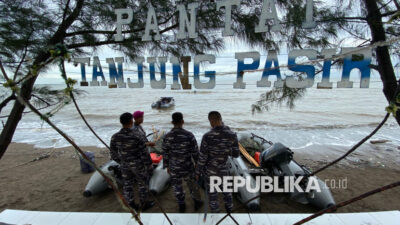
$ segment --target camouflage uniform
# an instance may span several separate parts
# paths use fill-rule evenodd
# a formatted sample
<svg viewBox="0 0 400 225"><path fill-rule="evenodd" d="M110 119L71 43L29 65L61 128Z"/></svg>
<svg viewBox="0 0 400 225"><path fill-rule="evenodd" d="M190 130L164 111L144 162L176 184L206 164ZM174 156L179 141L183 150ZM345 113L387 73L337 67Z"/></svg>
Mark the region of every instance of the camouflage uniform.
<svg viewBox="0 0 400 225"><path fill-rule="evenodd" d="M194 162L196 162L198 157L198 147L196 139L192 133L182 128L173 128L170 132L166 134L164 138L162 147L163 151L164 168L168 168L171 176L171 182L175 196L179 205L185 204L185 194L182 185L182 179L184 179L187 184L189 188L192 199L200 201L201 197L200 196L199 188L196 184L195 177L195 169ZM193 163L192 158L194 161Z"/></svg>
<svg viewBox="0 0 400 225"><path fill-rule="evenodd" d="M113 160L119 164L121 164L121 161L120 156L118 150L116 146L116 142L112 140L114 139L112 137L110 145L110 154L111 160Z"/></svg>
<svg viewBox="0 0 400 225"><path fill-rule="evenodd" d="M121 166L122 177L123 183L123 190L124 196L128 202L134 202L134 196L133 185L135 180L138 181L139 193L139 199L142 204L147 200L148 194L150 175L149 169L152 163L149 153L145 145L146 141L141 134L136 131L132 129L126 128L122 128L121 130L112 136L110 146L112 153L116 151L118 152Z"/></svg>
<svg viewBox="0 0 400 225"><path fill-rule="evenodd" d="M147 143L148 141L147 136L145 131L144 130L141 125L138 125L134 124L132 128L134 130L135 130L144 136L144 138L146 141Z"/></svg>
<svg viewBox="0 0 400 225"><path fill-rule="evenodd" d="M228 156L239 157L239 149L237 135L233 132L226 126L217 126L209 131L203 136L200 151L198 163L196 170L196 176L204 175L206 178L207 186L207 190L209 194L209 201L210 207L212 212L219 212L218 193L216 192L210 193L209 182L211 176L217 176L221 177L229 175L229 170L227 164ZM224 196L225 206L227 210L232 210L233 206L232 197L232 193L223 193Z"/></svg>

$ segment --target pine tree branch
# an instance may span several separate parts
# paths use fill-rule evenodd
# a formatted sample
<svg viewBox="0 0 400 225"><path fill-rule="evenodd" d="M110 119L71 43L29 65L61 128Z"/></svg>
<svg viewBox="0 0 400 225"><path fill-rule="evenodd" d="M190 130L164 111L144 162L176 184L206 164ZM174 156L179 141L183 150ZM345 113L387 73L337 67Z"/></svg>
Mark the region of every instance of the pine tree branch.
<svg viewBox="0 0 400 225"><path fill-rule="evenodd" d="M381 14L382 17L385 17L393 15L397 13L399 11L397 10L395 11L391 11Z"/></svg>
<svg viewBox="0 0 400 225"><path fill-rule="evenodd" d="M68 33L67 32L66 37L69 37L78 35L93 34L107 34L109 35L116 34L116 30L112 31L100 30L82 30L84 31L79 31ZM137 28L139 29L127 30L122 31L123 34L140 32L145 30L145 28ZM161 23L157 24L159 25L163 25L167 23L173 18L174 14L173 14Z"/></svg>
<svg viewBox="0 0 400 225"><path fill-rule="evenodd" d="M368 18L359 16L357 17L336 17L335 16L334 21L340 21L355 20L367 21L367 19ZM330 19L316 20L316 22L333 22L332 18L328 18Z"/></svg>
<svg viewBox="0 0 400 225"><path fill-rule="evenodd" d="M394 3L397 9L400 10L400 4L397 0L393 0Z"/></svg>
<svg viewBox="0 0 400 225"><path fill-rule="evenodd" d="M379 72L379 68L378 65L372 64L370 64L369 67Z"/></svg>
<svg viewBox="0 0 400 225"><path fill-rule="evenodd" d="M40 110L38 111L54 106L59 104L63 101L59 101L59 102L54 103L47 106L41 107L42 108L37 108L37 110ZM32 111L25 111L21 114L28 114L34 112ZM7 118L11 115L7 115L5 116L0 116L0 118Z"/></svg>
<svg viewBox="0 0 400 225"><path fill-rule="evenodd" d="M70 0L67 0L65 8L63 14L63 18L62 16L63 19L62 20L64 21L66 17L67 12L69 8L69 6Z"/></svg>
<svg viewBox="0 0 400 225"><path fill-rule="evenodd" d="M51 104L42 98L36 95L37 94L32 94L31 96L38 99L39 100L43 102L48 106L52 105Z"/></svg>
<svg viewBox="0 0 400 225"><path fill-rule="evenodd" d="M387 3L383 4L380 5L382 6L378 9L380 10L384 8L390 4L393 0L389 0ZM378 3L379 3L379 2L378 1Z"/></svg>
<svg viewBox="0 0 400 225"><path fill-rule="evenodd" d="M0 114L2 110L10 101L17 99L16 98L14 94L13 92L12 95L11 95L5 99L4 98L3 102L0 103Z"/></svg>
<svg viewBox="0 0 400 225"><path fill-rule="evenodd" d="M105 45L114 44L121 44L128 41L130 41L132 40L125 40L121 42L122 41L116 41L113 39L108 39L110 40L96 42L94 43L86 43L88 42L73 44L67 45L65 46L69 49L73 49L85 47L92 47ZM164 33L168 31L178 27L179 24L174 24L160 31L160 34ZM133 41L141 42L140 41L142 40L139 38L135 38Z"/></svg>
<svg viewBox="0 0 400 225"><path fill-rule="evenodd" d="M26 46L22 57L16 69L14 74L13 81L15 81L18 75L19 70L22 65L22 64L24 61L27 54L28 50L27 46Z"/></svg>
<svg viewBox="0 0 400 225"><path fill-rule="evenodd" d="M341 24L339 22L338 26L346 32L355 37L356 38L366 41L370 41L371 40L360 36L357 34L356 34L350 30L346 28Z"/></svg>

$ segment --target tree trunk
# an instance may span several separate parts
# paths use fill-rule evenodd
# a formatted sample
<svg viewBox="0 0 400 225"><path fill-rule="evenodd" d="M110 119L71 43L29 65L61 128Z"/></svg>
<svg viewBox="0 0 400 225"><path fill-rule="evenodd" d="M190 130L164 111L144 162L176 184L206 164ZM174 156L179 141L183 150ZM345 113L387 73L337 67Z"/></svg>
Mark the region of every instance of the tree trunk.
<svg viewBox="0 0 400 225"><path fill-rule="evenodd" d="M17 126L22 117L23 112L25 108L19 101L15 101L13 108L10 115L7 120L6 124L3 129L0 136L0 159L2 158L12 140L14 134ZM84 0L78 0L75 8L71 14L61 23L57 30L47 43L47 47L51 47L58 43L61 43L65 37L67 29L69 28L79 15L81 11L83 6ZM33 87L38 76L34 76L23 82L20 91L20 95L24 100L29 101L31 97ZM40 52L35 59L33 65L39 65L47 61L50 57L49 51L45 50Z"/></svg>
<svg viewBox="0 0 400 225"><path fill-rule="evenodd" d="M398 86L387 45L382 47L376 47L376 56L378 64L378 70L380 74L381 79L383 83L383 92L388 102L394 100L395 96L398 91ZM384 27L382 21L382 16L375 0L364 0L368 14L367 17L367 21L371 31L372 37L372 43L382 41L386 41L386 37ZM398 112L396 116L396 120L400 126L400 112Z"/></svg>
<svg viewBox="0 0 400 225"><path fill-rule="evenodd" d="M15 101L13 107L5 125L1 133L0 138L0 160L11 142L17 126L22 117L23 112L26 107L18 101ZM22 85L20 91L22 97L28 101L30 99L33 87L36 80L37 76L33 76L33 77L25 81ZM39 55L35 61L39 64L47 60L51 56L47 53L42 53L44 54ZM29 72L28 75L29 77Z"/></svg>

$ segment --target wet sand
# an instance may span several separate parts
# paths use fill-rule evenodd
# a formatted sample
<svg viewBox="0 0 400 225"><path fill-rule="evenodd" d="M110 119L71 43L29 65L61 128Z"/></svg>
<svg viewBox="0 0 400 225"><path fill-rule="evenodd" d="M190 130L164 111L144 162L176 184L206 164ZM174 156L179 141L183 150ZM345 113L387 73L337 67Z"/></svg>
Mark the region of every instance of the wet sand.
<svg viewBox="0 0 400 225"><path fill-rule="evenodd" d="M102 195L88 198L83 197L82 193L91 174L81 174L79 160L72 148L48 149L38 149L30 145L12 143L0 163L0 212L6 209L14 209L52 211L110 212L125 212L112 191L108 191ZM351 160L346 160L342 163L334 166L322 172L318 176L323 180L328 179L328 185L334 185L331 189L336 202L341 202L362 193L399 180L400 176L400 168L398 164L389 164L384 167L380 164L374 164ZM380 193L342 208L337 212L358 212L400 210L400 187ZM264 194L261 199L261 213L310 213L319 210L311 206L301 204L290 200L283 194ZM177 207L171 188L156 197L163 208L168 212L177 212ZM295 159L313 170L324 165L329 160L314 160L313 155L301 154L295 154ZM85 151L95 151L95 161L99 166L109 160L108 150L93 147L83 147ZM186 196L187 212L194 212L191 200ZM156 206L146 212L160 212L160 208ZM40 160L28 162L44 155L50 156ZM245 208L237 212L246 212ZM235 206L240 204L236 199ZM346 188L342 187L346 184ZM202 208L199 212L203 212Z"/></svg>

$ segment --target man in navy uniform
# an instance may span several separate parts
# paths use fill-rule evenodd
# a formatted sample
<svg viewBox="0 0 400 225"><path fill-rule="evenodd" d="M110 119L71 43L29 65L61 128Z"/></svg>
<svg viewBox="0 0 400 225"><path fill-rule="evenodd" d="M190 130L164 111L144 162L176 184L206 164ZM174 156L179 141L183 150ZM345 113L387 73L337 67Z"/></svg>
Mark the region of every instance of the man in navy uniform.
<svg viewBox="0 0 400 225"><path fill-rule="evenodd" d="M210 131L203 135L196 171L196 179L199 179L199 175L204 175L207 183L207 189L209 196L209 202L211 211L215 213L219 212L218 194L216 191L210 192L210 176L217 176L221 178L229 175L229 170L227 164L228 156L239 157L239 147L236 133L232 132L229 127L225 126L220 113L216 111L211 111L208 116L209 121L212 128ZM233 206L232 197L232 193L223 193L226 212L231 213Z"/></svg>
<svg viewBox="0 0 400 225"><path fill-rule="evenodd" d="M133 185L135 180L137 181L139 189L139 198L142 210L146 210L154 205L154 201L149 201L148 198L150 175L153 169L150 155L145 145L146 141L140 133L136 130L132 129L133 123L133 116L129 113L125 113L120 116L120 121L123 128L112 136L110 146L112 158L120 163L122 176L124 197L129 203L132 208L138 209L139 207L134 200L134 194Z"/></svg>
<svg viewBox="0 0 400 225"><path fill-rule="evenodd" d="M136 111L133 113L134 123L132 129L136 130L143 135L146 141L146 146L154 147L155 145L155 143L154 142L150 142L147 138L147 137L146 133L141 125L143 123L144 119L144 112L142 111Z"/></svg>
<svg viewBox="0 0 400 225"><path fill-rule="evenodd" d="M183 213L186 209L185 198L185 194L182 185L182 180L185 180L189 188L191 196L194 202L194 209L198 210L203 203L200 196L199 187L196 183L195 178L195 166L194 162L196 162L198 158L198 146L194 135L190 132L184 129L183 128L184 121L182 113L176 111L172 116L172 124L174 125L173 129L165 135L162 146L163 152L163 164L164 168L167 168L168 172L171 176L171 182L173 189L179 208L179 212Z"/></svg>

